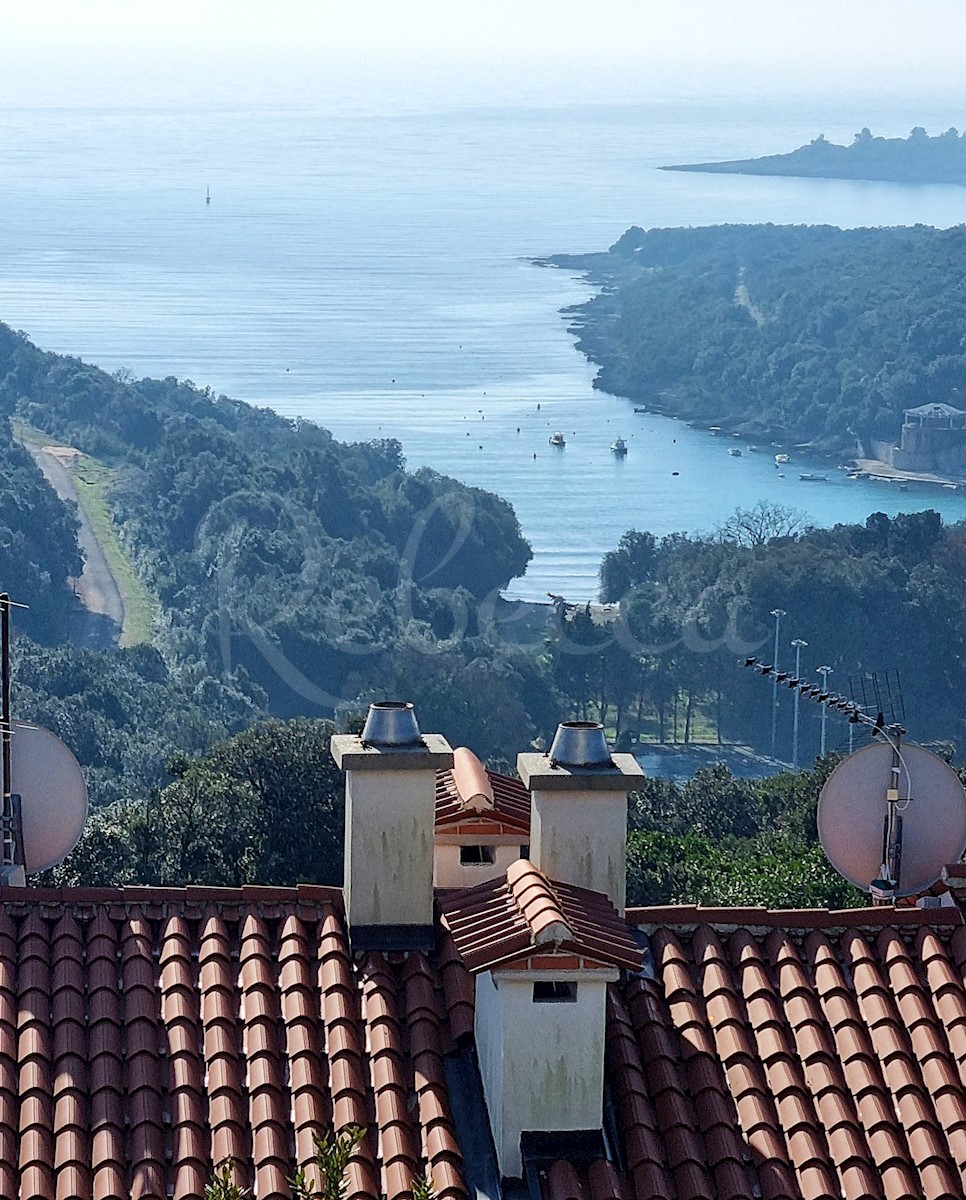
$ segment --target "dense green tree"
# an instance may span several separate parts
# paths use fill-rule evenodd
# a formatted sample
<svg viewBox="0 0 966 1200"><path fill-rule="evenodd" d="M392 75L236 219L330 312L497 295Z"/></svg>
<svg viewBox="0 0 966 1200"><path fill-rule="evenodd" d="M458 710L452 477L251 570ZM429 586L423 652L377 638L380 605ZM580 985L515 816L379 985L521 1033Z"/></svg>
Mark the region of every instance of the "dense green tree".
<svg viewBox="0 0 966 1200"><path fill-rule="evenodd" d="M48 642L62 639L67 635L71 615L79 608L73 593L73 581L81 572L82 562L77 540L78 523L75 509L58 498L24 447L14 440L9 420L0 416L0 588L27 607L14 612L15 626L33 637Z"/></svg>
<svg viewBox="0 0 966 1200"><path fill-rule="evenodd" d="M830 227L757 225L682 229L629 230L606 254L556 257L552 262L586 270L603 291L580 308L580 347L600 366L595 386L769 440L775 435L854 455L858 440L868 452L872 438L896 439L904 410L933 400L954 402L966 379L966 227L938 230L927 227L843 230ZM966 138L954 142L966 179ZM948 143L939 138L925 140L927 154ZM851 154L841 146L827 150ZM864 138L853 151L861 155Z"/></svg>
<svg viewBox="0 0 966 1200"><path fill-rule="evenodd" d="M300 882L339 883L341 879L343 824L343 781L329 754L329 739L335 727L328 721L303 719L264 722L218 744L200 759L179 755L168 764L175 779L162 789L155 788L142 799L121 800L94 813L76 850L49 876L59 884L120 884L130 882L173 885L195 883L221 886L254 883L290 885Z"/></svg>
<svg viewBox="0 0 966 1200"><path fill-rule="evenodd" d="M701 769L684 785L650 779L629 799L628 904L692 903L710 905L761 905L769 907L848 907L863 903L862 894L834 872L819 846L814 818L820 790L836 760L819 761L812 772L787 772L761 780L737 779L722 765Z"/></svg>

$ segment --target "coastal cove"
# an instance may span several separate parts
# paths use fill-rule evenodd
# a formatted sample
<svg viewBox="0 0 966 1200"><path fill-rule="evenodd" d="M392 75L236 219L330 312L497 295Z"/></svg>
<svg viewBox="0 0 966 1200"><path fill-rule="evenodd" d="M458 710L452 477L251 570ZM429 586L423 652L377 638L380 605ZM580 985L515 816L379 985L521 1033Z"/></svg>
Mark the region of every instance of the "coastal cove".
<svg viewBox="0 0 966 1200"><path fill-rule="evenodd" d="M737 458L726 453L731 441L658 414L635 415L632 402L593 389L594 367L576 350L563 309L589 299L590 287L573 275L532 266L541 254L603 251L632 224L669 226L753 222L952 226L966 220L966 191L953 187L668 173L663 163L783 151L821 130L841 141L865 124L899 135L916 123L943 129L956 117L951 107L823 100L763 107L757 98L731 97L578 108L461 110L349 117L307 110L209 111L187 128L176 111L5 111L0 117L7 146L0 205L8 242L0 272L0 317L46 348L140 375L176 375L287 415L312 418L348 441L398 436L410 468L425 465L510 499L536 557L508 595L540 600L549 590L579 601L594 597L599 558L631 526L659 533L711 530L736 508L767 499L803 510L814 524L861 521L874 509L892 513L935 506L948 521L966 518L966 495L935 487L856 481L796 454L781 480L768 445ZM626 459L608 450L618 434L628 441ZM547 442L556 429L567 441L557 452ZM135 167L116 166L118 143ZM809 472L829 474L827 482L798 480Z"/></svg>
<svg viewBox="0 0 966 1200"><path fill-rule="evenodd" d="M595 598L601 547L613 547L628 527L664 534L685 530L708 533L737 507L751 507L763 499L801 510L812 524L862 523L872 511L896 513L934 507L948 521L966 520L966 492L953 492L939 486L911 484L901 493L896 485L873 480L852 480L823 458L810 459L789 447L792 461L780 472L773 462L778 449L765 444L749 454L746 443L656 412L634 414L632 402L591 389L592 368L585 366L581 383L567 376L538 380L525 401L514 395L486 396L483 415L474 396L461 396L464 406L453 421L409 430L408 461L429 461L435 468L510 498L536 554L525 576L506 591L511 598L546 601L548 592L561 593L576 602ZM619 433L629 447L626 458L617 458L608 447ZM549 434L558 428L565 433L566 446L559 451L548 445ZM826 474L825 481L800 481L801 473ZM371 397L370 403L384 414L388 398ZM545 417L546 396L552 396L552 419ZM547 500L556 495L567 508L558 510ZM740 459L727 454L732 446L744 450ZM351 433L334 425L338 437Z"/></svg>

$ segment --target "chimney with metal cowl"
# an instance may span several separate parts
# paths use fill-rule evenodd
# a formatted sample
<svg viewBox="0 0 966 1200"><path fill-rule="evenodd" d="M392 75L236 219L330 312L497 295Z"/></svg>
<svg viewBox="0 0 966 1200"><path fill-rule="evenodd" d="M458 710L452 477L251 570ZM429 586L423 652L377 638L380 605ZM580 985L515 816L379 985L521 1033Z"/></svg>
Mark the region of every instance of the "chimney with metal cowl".
<svg viewBox="0 0 966 1200"><path fill-rule="evenodd" d="M330 749L337 765L346 772L344 895L347 921L354 950L428 947L433 941L433 862L436 771L453 767L453 753L445 738L437 734L421 734L413 706L405 702L388 701L372 704L361 735L333 735Z"/></svg>
<svg viewBox="0 0 966 1200"><path fill-rule="evenodd" d="M517 770L532 796L530 847L532 861L548 878L606 894L621 914L625 911L626 867L627 795L644 773L632 754L611 754L601 723L570 720L559 725L549 750L545 754L523 753L517 757Z"/></svg>

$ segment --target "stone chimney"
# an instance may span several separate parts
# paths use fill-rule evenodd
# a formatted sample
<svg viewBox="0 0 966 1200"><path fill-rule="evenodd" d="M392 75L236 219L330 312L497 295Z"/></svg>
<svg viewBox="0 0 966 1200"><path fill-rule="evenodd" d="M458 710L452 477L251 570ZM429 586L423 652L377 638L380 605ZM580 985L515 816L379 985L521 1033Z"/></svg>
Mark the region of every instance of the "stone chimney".
<svg viewBox="0 0 966 1200"><path fill-rule="evenodd" d="M433 867L436 770L453 767L453 755L447 740L438 734L421 734L412 705L400 702L382 702L371 705L362 735L334 735L331 741L331 752L337 765L346 772L344 895L347 923L355 950L405 948L431 945L433 937Z"/></svg>
<svg viewBox="0 0 966 1200"><path fill-rule="evenodd" d="M607 894L621 915L625 912L626 870L627 794L643 776L642 769L631 754L610 754L602 724L573 721L560 724L550 748L545 754L525 753L518 755L517 770L532 796L530 857L546 878Z"/></svg>

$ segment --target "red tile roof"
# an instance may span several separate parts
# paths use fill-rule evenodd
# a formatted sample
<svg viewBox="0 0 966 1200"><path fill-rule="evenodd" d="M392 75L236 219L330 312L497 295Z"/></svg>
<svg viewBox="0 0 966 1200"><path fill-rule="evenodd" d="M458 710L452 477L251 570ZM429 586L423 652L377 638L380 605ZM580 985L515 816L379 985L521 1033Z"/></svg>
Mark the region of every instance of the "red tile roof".
<svg viewBox="0 0 966 1200"><path fill-rule="evenodd" d="M520 833L529 837L531 800L528 791L519 779L485 769L479 759L466 747L458 747L454 752L454 768L449 770L438 771L436 777L436 830L440 833L470 832L482 829L485 834Z"/></svg>
<svg viewBox="0 0 966 1200"><path fill-rule="evenodd" d="M715 910L712 922L706 909L636 910L634 918L650 931L650 969L621 988L611 987L606 1065L627 1153L628 1172L635 1197L963 1197L966 1177L966 928L946 910L864 910L816 915L788 914ZM550 1172L544 1184L548 1200L562 1200L573 1193L572 1178ZM743 923L750 916L759 932L753 934Z"/></svg>
<svg viewBox="0 0 966 1200"><path fill-rule="evenodd" d="M353 1122L370 1130L350 1165L348 1197L407 1196L414 1175L430 1171L440 1196L460 1200L468 1195L443 1074L443 1054L452 1042L445 997L452 996L458 1028L467 979L415 952L396 961L375 953L354 961L347 943L339 893L330 889L242 889L5 890L0 896L0 1196L45 1197L201 1196L215 1162L232 1155L241 1165L241 1180L261 1197L289 1195L287 1179L312 1157L312 1135Z"/></svg>
<svg viewBox="0 0 966 1200"><path fill-rule="evenodd" d="M369 1129L349 1168L349 1197L405 1196L414 1173L430 1170L443 1200L462 1200L468 1190L443 1068L445 1053L473 1030L473 984L454 937L443 936L435 954L350 954L338 890L322 888L130 889L0 891L0 1197L200 1196L215 1161L232 1154L260 1197L288 1195L286 1177L311 1157L312 1135L352 1121ZM796 913L680 907L633 911L645 950L642 969L609 989L605 1070L618 1134L618 1162L553 1163L541 1176L545 1200L696 1200L701 1197L966 1197L966 928L957 909ZM529 936L588 938L586 901L577 890L548 884L522 863L501 902L514 906ZM442 898L460 921L474 888Z"/></svg>
<svg viewBox="0 0 966 1200"><path fill-rule="evenodd" d="M547 880L528 859L519 859L509 867L504 877L444 896L440 903L444 924L452 935L457 950L470 972L477 973L554 950L589 959L598 964L640 969L641 953L620 916L606 895Z"/></svg>

